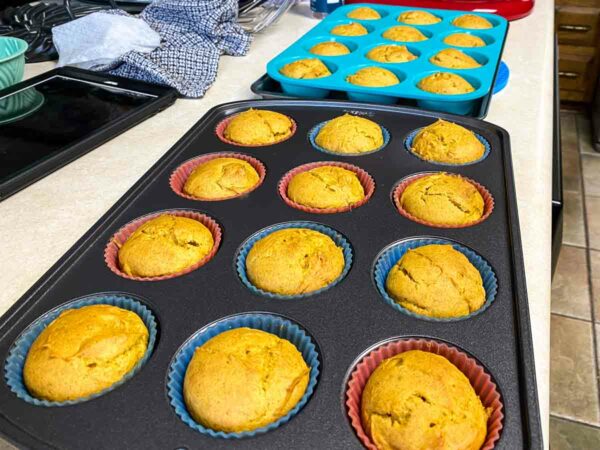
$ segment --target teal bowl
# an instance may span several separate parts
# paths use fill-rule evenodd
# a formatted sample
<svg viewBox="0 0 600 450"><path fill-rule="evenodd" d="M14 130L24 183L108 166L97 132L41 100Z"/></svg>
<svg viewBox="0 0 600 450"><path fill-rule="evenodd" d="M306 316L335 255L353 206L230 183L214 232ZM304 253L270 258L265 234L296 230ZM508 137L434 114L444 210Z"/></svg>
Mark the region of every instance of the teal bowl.
<svg viewBox="0 0 600 450"><path fill-rule="evenodd" d="M0 37L0 89L3 89L13 85L21 81L23 77L24 73L25 58L24 54L28 47L28 45L24 40L11 37Z"/></svg>

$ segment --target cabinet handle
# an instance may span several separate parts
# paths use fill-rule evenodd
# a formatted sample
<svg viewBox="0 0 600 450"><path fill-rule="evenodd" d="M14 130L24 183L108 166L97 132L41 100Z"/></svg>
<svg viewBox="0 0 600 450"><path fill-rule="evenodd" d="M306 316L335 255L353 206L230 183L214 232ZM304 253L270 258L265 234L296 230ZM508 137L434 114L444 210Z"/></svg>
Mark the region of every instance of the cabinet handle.
<svg viewBox="0 0 600 450"><path fill-rule="evenodd" d="M585 33L589 31L590 31L591 27L590 26L578 25L559 25L558 30L561 31L567 31L581 33Z"/></svg>
<svg viewBox="0 0 600 450"><path fill-rule="evenodd" d="M580 74L573 72L569 72L559 71L558 73L559 77L571 79L579 78Z"/></svg>

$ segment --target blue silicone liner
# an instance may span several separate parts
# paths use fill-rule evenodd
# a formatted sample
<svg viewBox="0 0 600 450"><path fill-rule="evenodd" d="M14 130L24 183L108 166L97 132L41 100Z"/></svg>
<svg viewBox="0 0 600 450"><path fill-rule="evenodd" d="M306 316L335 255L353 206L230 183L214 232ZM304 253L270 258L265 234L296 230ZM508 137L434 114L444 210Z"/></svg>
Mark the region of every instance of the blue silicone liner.
<svg viewBox="0 0 600 450"><path fill-rule="evenodd" d="M453 322L468 319L483 313L491 305L495 298L497 293L498 287L497 279L493 270L487 262L480 256L472 250L453 241L447 239L435 238L415 238L397 242L390 245L381 252L376 259L374 266L373 275L375 284L384 301L394 309L412 317L434 322ZM409 249L413 249L431 244L446 244L451 245L456 250L464 254L474 267L480 272L486 294L486 300L480 309L466 316L447 318L436 318L415 313L403 307L392 299L386 291L385 286L388 274L393 267Z"/></svg>
<svg viewBox="0 0 600 450"><path fill-rule="evenodd" d="M235 266L239 277L242 282L249 290L255 294L270 298L287 300L304 298L321 293L333 287L343 280L351 268L353 257L352 247L345 237L333 229L315 222L305 221L296 221L292 222L285 222L267 227L250 236L241 246L236 256ZM305 228L320 232L328 236L334 241L336 245L342 248L344 259L344 267L342 272L339 277L328 285L320 289L305 294L293 295L285 295L277 294L260 289L252 284L248 278L246 272L246 258L250 250L255 243L269 234L276 231L289 228Z"/></svg>
<svg viewBox="0 0 600 450"><path fill-rule="evenodd" d="M175 355L169 369L167 384L167 391L171 404L182 421L195 430L215 438L234 439L250 437L268 432L291 420L308 401L316 386L320 370L320 365L318 351L310 336L297 324L281 316L259 312L234 315L224 318L210 324L199 330L186 341ZM232 433L228 433L207 428L196 422L188 413L183 396L183 385L186 371L196 348L201 346L209 340L222 332L240 327L244 327L256 329L271 333L292 343L302 355L307 365L311 368L309 382L305 392L300 400L286 415L264 427L249 431Z"/></svg>
<svg viewBox="0 0 600 450"><path fill-rule="evenodd" d="M348 153L334 152L326 149L320 146L316 142L316 137L320 131L329 121L325 121L318 124L312 128L309 132L309 140L312 146L316 149L322 152L330 155L346 157L358 157L374 153L380 151L388 145L390 138L390 134L388 130L384 127L378 124L382 131L384 141L381 146L373 150L367 152L355 153Z"/></svg>
<svg viewBox="0 0 600 450"><path fill-rule="evenodd" d="M153 313L145 306L136 299L126 295L108 294L95 294L68 302L47 312L27 327L17 339L11 348L5 364L5 379L12 392L19 398L31 404L48 407L63 406L71 405L88 401L103 395L119 387L135 375L147 361L152 353L157 335L157 324ZM60 402L49 401L36 398L30 395L24 384L22 373L27 354L34 341L45 328L63 311L98 304L111 305L134 312L142 319L149 332L148 346L144 355L131 371L126 374L122 379L106 389L93 395L75 400Z"/></svg>

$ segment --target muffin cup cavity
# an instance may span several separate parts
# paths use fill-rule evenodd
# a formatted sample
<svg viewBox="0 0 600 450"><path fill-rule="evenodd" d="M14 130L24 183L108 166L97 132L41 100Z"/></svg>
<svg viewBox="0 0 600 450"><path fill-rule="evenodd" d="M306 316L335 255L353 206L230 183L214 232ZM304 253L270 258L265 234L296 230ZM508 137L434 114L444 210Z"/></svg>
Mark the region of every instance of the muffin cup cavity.
<svg viewBox="0 0 600 450"><path fill-rule="evenodd" d="M318 124L312 128L309 132L309 140L312 146L319 151L327 154L332 155L343 157L358 157L374 153L379 151L383 149L388 145L390 138L390 134L388 130L383 126L379 125L382 131L384 141L381 146L373 150L367 152L357 153L340 153L331 151L324 148L320 146L316 143L316 138L321 129L330 121L325 121Z"/></svg>
<svg viewBox="0 0 600 450"><path fill-rule="evenodd" d="M214 438L235 439L255 436L273 430L292 419L308 401L316 387L320 371L320 364L318 350L310 335L296 323L281 316L258 312L233 315L216 321L204 327L191 336L180 348L175 355L170 365L167 380L167 393L171 404L179 418L186 424L196 431ZM251 431L237 432L226 432L213 430L198 423L189 415L183 396L183 384L187 368L197 347L201 346L214 337L223 332L240 327L246 327L260 330L271 333L292 343L302 355L307 365L311 368L309 382L302 398L286 415L263 427Z"/></svg>
<svg viewBox="0 0 600 450"><path fill-rule="evenodd" d="M105 394L119 387L133 377L150 358L157 338L157 322L151 310L135 298L124 294L101 293L88 296L67 302L47 312L34 321L21 333L12 346L5 363L5 379L8 386L17 397L26 402L37 406L56 407L71 405L89 401ZM74 400L70 400L62 402L51 401L35 398L28 392L23 379L23 369L28 352L40 333L65 310L100 304L110 305L131 311L138 315L142 320L147 328L149 333L148 345L145 353L135 366L120 380L109 387L93 395Z"/></svg>
<svg viewBox="0 0 600 450"><path fill-rule="evenodd" d="M235 257L235 266L239 277L242 283L254 294L269 298L286 300L291 299L301 299L319 294L333 287L341 282L348 273L352 265L353 257L352 247L346 238L339 232L327 226L315 222L305 221L295 221L291 222L285 222L266 227L252 235L242 243ZM291 295L284 295L266 291L259 288L252 284L247 275L246 270L246 258L253 245L261 239L276 231L290 228L307 228L325 234L333 240L336 245L342 248L344 259L344 267L337 279L320 289L303 294Z"/></svg>
<svg viewBox="0 0 600 450"><path fill-rule="evenodd" d="M172 174L170 178L170 187L176 194L189 200L202 201L222 201L246 196L258 188L264 181L266 174L266 169L263 163L257 159L244 154L232 152L219 152L204 155L190 159L179 166ZM259 176L259 180L256 185L247 191L241 193L219 198L204 199L195 197L184 192L184 186L188 178L195 169L200 165L204 163L217 158L236 158L247 162L255 169Z"/></svg>
<svg viewBox="0 0 600 450"><path fill-rule="evenodd" d="M412 338L398 338L381 343L371 350L354 365L345 388L345 402L350 423L361 443L369 450L378 450L364 429L361 420L361 400L363 390L371 374L383 360L411 350L418 350L430 352L444 357L459 369L469 380L484 407L491 408L491 413L487 423L487 435L481 450L488 450L493 449L500 436L503 427L504 409L499 390L494 381L479 362L454 346L435 340Z"/></svg>
<svg viewBox="0 0 600 450"><path fill-rule="evenodd" d="M187 274L201 267L211 260L217 252L221 242L222 236L222 232L220 227L216 221L207 215L192 210L184 209L174 209L155 212L138 218L125 225L114 234L109 241L105 249L104 256L105 261L109 269L115 274L127 279L139 281L159 281L173 278ZM146 222L150 220L165 214L193 219L201 223L208 228L212 235L214 243L212 249L203 259L181 271L172 274L150 277L141 277L128 275L119 268L118 256L119 250L133 232Z"/></svg>
<svg viewBox="0 0 600 450"><path fill-rule="evenodd" d="M489 308L496 297L498 289L498 282L494 271L485 259L472 250L451 240L438 238L417 238L399 241L388 246L377 256L373 269L373 280L384 302L396 310L411 317L433 322L453 322L470 319L481 314ZM386 289L386 283L389 272L409 250L432 244L450 245L457 251L461 252L480 273L486 295L485 303L477 310L467 315L456 317L440 318L428 316L416 313L405 308L394 300L388 293Z"/></svg>
<svg viewBox="0 0 600 450"><path fill-rule="evenodd" d="M374 193L375 187L375 183L372 177L364 170L356 166L347 163L332 161L321 161L323 162L310 163L299 166L289 171L283 176L278 185L278 191L281 197L286 204L291 207L308 213L321 214L330 214L346 212L359 207L367 203ZM295 202L289 198L287 192L289 183L295 175L319 167L330 166L339 167L351 171L356 174L364 190L364 198L358 202L348 206L324 209L309 207Z"/></svg>
<svg viewBox="0 0 600 450"><path fill-rule="evenodd" d="M274 142L265 144L257 144L253 145L237 143L226 138L224 135L225 130L229 124L239 113L228 117L224 119L218 123L215 129L215 133L220 140L225 143L228 144L241 147L262 147L274 145L278 144L292 138L295 134L297 127L295 120L288 116L286 116L290 121L292 126L290 134Z"/></svg>

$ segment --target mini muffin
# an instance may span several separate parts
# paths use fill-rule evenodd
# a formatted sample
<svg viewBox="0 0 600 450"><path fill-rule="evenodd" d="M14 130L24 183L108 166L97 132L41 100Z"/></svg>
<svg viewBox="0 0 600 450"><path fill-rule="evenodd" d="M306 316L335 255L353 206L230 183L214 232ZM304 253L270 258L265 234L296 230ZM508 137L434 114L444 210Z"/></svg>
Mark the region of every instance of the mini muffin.
<svg viewBox="0 0 600 450"><path fill-rule="evenodd" d="M398 84L400 81L396 75L392 72L390 70L378 67L366 67L359 70L353 74L346 77L346 81L352 84L367 87L389 87Z"/></svg>
<svg viewBox="0 0 600 450"><path fill-rule="evenodd" d="M331 41L329 42L322 42L315 45L310 49L310 53L323 56L339 56L349 54L350 50L347 46L343 44L338 42Z"/></svg>
<svg viewBox="0 0 600 450"><path fill-rule="evenodd" d="M459 125L439 119L436 122L422 129L417 133L412 142L412 151L423 159L440 163L455 164L465 164L478 160L484 155L485 147L473 132Z"/></svg>
<svg viewBox="0 0 600 450"><path fill-rule="evenodd" d="M321 61L315 58L312 58L299 60L286 64L280 69L280 73L288 77L296 79L311 79L327 77L331 75L331 73L327 66Z"/></svg>
<svg viewBox="0 0 600 450"><path fill-rule="evenodd" d="M329 236L314 230L303 228L288 228L275 231L269 234L255 243L246 257L246 269L248 277L253 285L265 291L283 295L296 295L309 293L325 287L337 279L342 273L344 266L344 256L342 251Z"/></svg>
<svg viewBox="0 0 600 450"><path fill-rule="evenodd" d="M377 11L372 8L368 7L360 7L353 10L346 16L353 19L364 20L376 20L381 18L381 15Z"/></svg>
<svg viewBox="0 0 600 450"><path fill-rule="evenodd" d="M429 25L441 22L440 18L434 15L429 12L421 10L415 10L413 11L407 11L402 13L398 18L398 22L400 22L412 25Z"/></svg>
<svg viewBox="0 0 600 450"><path fill-rule="evenodd" d="M315 139L316 144L324 149L335 153L346 154L358 154L373 151L381 147L384 143L384 139L382 129L377 123L365 118L348 114L344 114L329 121L321 128Z"/></svg>
<svg viewBox="0 0 600 450"><path fill-rule="evenodd" d="M273 144L288 138L293 132L294 126L290 118L280 113L266 110L257 110L252 108L233 117L223 132L225 138L233 142L243 145L264 145Z"/></svg>
<svg viewBox="0 0 600 450"><path fill-rule="evenodd" d="M408 50L406 46L400 45L381 45L370 50L366 55L366 57L377 62L388 63L402 63L411 61L418 58Z"/></svg>
<svg viewBox="0 0 600 450"><path fill-rule="evenodd" d="M356 22L352 22L348 24L344 24L336 26L331 30L331 34L335 35L346 36L360 36L368 34L368 30L361 24Z"/></svg>
<svg viewBox="0 0 600 450"><path fill-rule="evenodd" d="M484 40L477 36L466 33L456 33L448 36L444 38L443 42L449 45L460 47L482 47L486 46L486 42Z"/></svg>
<svg viewBox="0 0 600 450"><path fill-rule="evenodd" d="M452 25L463 28L470 29L488 29L493 27L492 23L483 17L475 15L470 14L466 14L456 18L452 21Z"/></svg>
<svg viewBox="0 0 600 450"><path fill-rule="evenodd" d="M438 72L421 79L418 83L419 88L425 91L438 94L449 95L458 95L473 92L475 89L469 82L459 75L447 72Z"/></svg>
<svg viewBox="0 0 600 450"><path fill-rule="evenodd" d="M415 313L436 318L454 318L468 315L480 309L485 302L486 296L481 275L464 254L456 250L450 245L431 244L408 250L392 268L388 274L386 282L386 291L399 305Z"/></svg>
<svg viewBox="0 0 600 450"><path fill-rule="evenodd" d="M309 207L321 209L330 209L350 206L359 202L365 197L364 189L355 172L336 166L320 166L294 175L287 186L287 196L294 202Z"/></svg>
<svg viewBox="0 0 600 450"><path fill-rule="evenodd" d="M184 270L202 260L212 250L214 243L213 237L209 229L197 220L167 214L163 214L144 223L129 236L118 252L118 260L121 270L130 276L143 277L153 277L173 274Z"/></svg>
<svg viewBox="0 0 600 450"><path fill-rule="evenodd" d="M440 51L430 58L430 62L435 65L446 68L455 69L468 69L481 67L481 65L472 57L457 49L448 48Z"/></svg>
<svg viewBox="0 0 600 450"><path fill-rule="evenodd" d="M119 381L136 366L147 350L149 333L141 318L133 312L110 305L91 305L75 309L65 310L44 329L34 341L26 357L23 372L24 383L32 396L50 401L61 402L80 399L101 392Z"/></svg>
<svg viewBox="0 0 600 450"><path fill-rule="evenodd" d="M254 188L259 181L259 175L255 169L248 162L241 159L229 157L223 157L209 160L197 166L188 177L182 190L187 194L199 199L209 200L214 199L222 199L237 196L246 192Z"/></svg>
<svg viewBox="0 0 600 450"><path fill-rule="evenodd" d="M382 35L383 38L395 41L402 42L416 42L423 41L429 39L421 31L416 28L408 26L395 26L386 30Z"/></svg>
<svg viewBox="0 0 600 450"><path fill-rule="evenodd" d="M288 413L304 395L310 376L310 370L299 351L292 343L273 334L256 329L246 328L236 328L219 334L196 349L186 371L183 386L183 396L188 411L195 421L212 430L227 432L239 432L255 430L274 422Z"/></svg>
<svg viewBox="0 0 600 450"><path fill-rule="evenodd" d="M474 185L460 176L446 173L436 173L431 175L424 176L413 181L406 187L400 198L400 206L407 212L417 218L430 223L439 225L456 226L466 225L480 219L484 212L484 201L480 193Z"/></svg>
<svg viewBox="0 0 600 450"><path fill-rule="evenodd" d="M362 394L361 415L363 427L378 449L385 450L397 449L408 450L436 449L453 450L479 450L484 443L487 435L487 423L490 412L486 409L467 378L460 370L444 357L430 352L411 350L386 359L375 369L369 378Z"/></svg>

